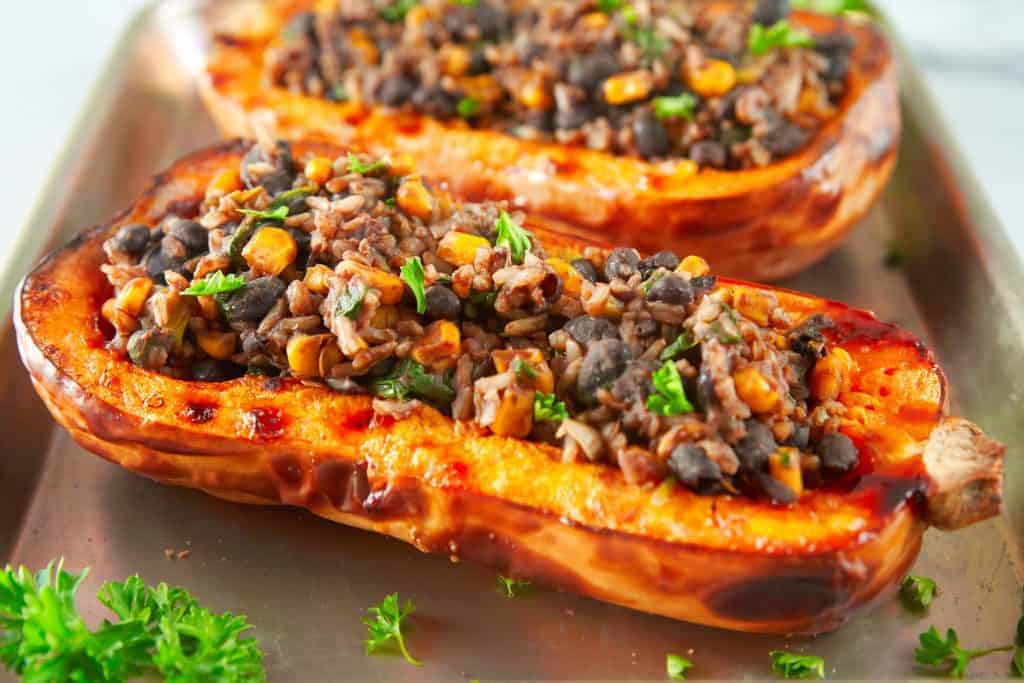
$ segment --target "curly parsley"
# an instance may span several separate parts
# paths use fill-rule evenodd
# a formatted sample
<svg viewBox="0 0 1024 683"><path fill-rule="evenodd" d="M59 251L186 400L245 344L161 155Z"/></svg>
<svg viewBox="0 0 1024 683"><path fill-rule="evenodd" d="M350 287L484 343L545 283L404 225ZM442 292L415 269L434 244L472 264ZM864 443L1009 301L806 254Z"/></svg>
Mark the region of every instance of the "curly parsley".
<svg viewBox="0 0 1024 683"><path fill-rule="evenodd" d="M688 659L676 654L668 653L666 656L666 672L670 680L685 680L687 672L693 667L693 663Z"/></svg>
<svg viewBox="0 0 1024 683"><path fill-rule="evenodd" d="M187 289L181 291L181 295L196 296L211 296L217 294L229 293L245 287L245 280L241 275L233 274L228 274L218 271L199 280L194 281Z"/></svg>
<svg viewBox="0 0 1024 683"><path fill-rule="evenodd" d="M495 245L508 247L514 263L522 263L526 253L532 248L531 233L517 224L506 211L502 211L495 223Z"/></svg>
<svg viewBox="0 0 1024 683"><path fill-rule="evenodd" d="M922 576L907 575L900 584L900 596L905 606L913 610L924 610L930 605L937 591L937 583L933 580Z"/></svg>
<svg viewBox="0 0 1024 683"><path fill-rule="evenodd" d="M556 394L547 394L537 391L534 397L534 421L560 421L568 418L568 414L566 405L563 401L558 401Z"/></svg>
<svg viewBox="0 0 1024 683"><path fill-rule="evenodd" d="M814 41L811 35L803 31L792 28L787 20L783 19L769 27L754 23L751 27L748 36L748 49L755 56L763 55L774 49L794 47L813 47Z"/></svg>
<svg viewBox="0 0 1024 683"><path fill-rule="evenodd" d="M696 97L688 93L683 93L676 96L667 96L657 97L652 100L655 116L659 119L680 118L692 120L697 103Z"/></svg>
<svg viewBox="0 0 1024 683"><path fill-rule="evenodd" d="M400 277L409 287L415 297L417 313L423 315L426 311L425 284L425 273L423 263L419 256L407 258L405 265L400 268Z"/></svg>
<svg viewBox="0 0 1024 683"><path fill-rule="evenodd" d="M792 679L825 678L823 658L811 655L799 655L780 650L770 651L771 665L772 671L783 678Z"/></svg>
<svg viewBox="0 0 1024 683"><path fill-rule="evenodd" d="M455 394L448 377L429 373L424 366L410 359L406 359L388 374L371 380L367 388L374 395L381 398L403 401L414 399L420 399L433 403L445 405L454 400Z"/></svg>
<svg viewBox="0 0 1024 683"><path fill-rule="evenodd" d="M385 597L383 601L378 605L368 608L370 615L362 620L367 627L369 636L365 641L365 651L367 655L387 650L396 646L406 661L415 666L422 666L421 662L412 657L406 646L403 631L403 621L416 610L413 601L406 601L405 606L400 606L397 592Z"/></svg>
<svg viewBox="0 0 1024 683"><path fill-rule="evenodd" d="M931 626L927 631L919 634L920 645L915 651L915 661L919 664L946 672L951 678L963 678L969 662L975 659L992 653L1009 651L1014 649L1013 645L982 649L968 650L961 647L956 631L950 627L947 631L944 639L935 627Z"/></svg>
<svg viewBox="0 0 1024 683"><path fill-rule="evenodd" d="M693 412L694 408L687 398L681 377L674 363L669 360L658 370L653 373L652 378L655 392L647 397L647 408L653 412L666 417L679 415Z"/></svg>

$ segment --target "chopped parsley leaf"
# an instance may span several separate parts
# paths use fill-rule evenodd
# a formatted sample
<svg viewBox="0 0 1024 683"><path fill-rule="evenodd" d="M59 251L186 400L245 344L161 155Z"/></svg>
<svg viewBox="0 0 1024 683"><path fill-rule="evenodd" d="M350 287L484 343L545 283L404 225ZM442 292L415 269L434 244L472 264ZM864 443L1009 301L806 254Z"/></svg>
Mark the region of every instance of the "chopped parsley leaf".
<svg viewBox="0 0 1024 683"><path fill-rule="evenodd" d="M648 396L646 405L649 410L663 416L669 417L693 412L694 408L687 398L681 377L673 361L666 361L662 367L653 373L652 378L655 392Z"/></svg>
<svg viewBox="0 0 1024 683"><path fill-rule="evenodd" d="M222 271L218 271L194 282L186 289L181 291L181 295L198 296L211 296L217 294L233 292L245 286L245 280L241 275L233 274L225 275Z"/></svg>
<svg viewBox="0 0 1024 683"><path fill-rule="evenodd" d="M413 294L416 300L416 309L419 314L424 314L426 310L425 285L425 273L423 263L419 256L407 258L406 263L400 270L400 277L409 287Z"/></svg>
<svg viewBox="0 0 1024 683"><path fill-rule="evenodd" d="M565 403L557 400L556 394L547 394L537 391L534 397L534 421L560 421L568 418L568 412Z"/></svg>
<svg viewBox="0 0 1024 683"><path fill-rule="evenodd" d="M506 246L511 254L513 262L519 264L523 262L525 255L533 246L530 239L531 233L517 224L506 211L502 211L495 223L495 246Z"/></svg>
<svg viewBox="0 0 1024 683"><path fill-rule="evenodd" d="M652 100L655 115L659 119L680 118L692 120L697 102L696 98L691 94L685 93L675 96L667 96L657 97Z"/></svg>
<svg viewBox="0 0 1024 683"><path fill-rule="evenodd" d="M782 19L768 28L756 23L751 26L748 36L748 49L755 56L763 55L774 49L793 47L813 47L814 41L811 35L803 31L791 28L788 20Z"/></svg>

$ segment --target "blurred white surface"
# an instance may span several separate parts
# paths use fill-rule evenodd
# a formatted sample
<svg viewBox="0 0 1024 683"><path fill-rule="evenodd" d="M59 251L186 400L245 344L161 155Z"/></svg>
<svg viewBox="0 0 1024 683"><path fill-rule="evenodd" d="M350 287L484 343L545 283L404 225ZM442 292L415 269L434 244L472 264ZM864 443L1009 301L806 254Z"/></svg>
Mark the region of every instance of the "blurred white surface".
<svg viewBox="0 0 1024 683"><path fill-rule="evenodd" d="M1018 160L1024 145L1024 46L1019 27L1024 24L1024 0L881 0L924 72L967 158L1019 250L1024 251L1024 211L1017 195L1024 184L1024 165ZM0 230L0 263L8 263L11 242L26 219L48 173L111 50L131 16L147 3L143 0L58 0L57 4L38 2L9 2L6 11L8 31L0 45L0 63L6 65L5 107L0 108L0 123L6 132L5 159L20 166L16 173L9 170L0 186L0 203L8 220Z"/></svg>

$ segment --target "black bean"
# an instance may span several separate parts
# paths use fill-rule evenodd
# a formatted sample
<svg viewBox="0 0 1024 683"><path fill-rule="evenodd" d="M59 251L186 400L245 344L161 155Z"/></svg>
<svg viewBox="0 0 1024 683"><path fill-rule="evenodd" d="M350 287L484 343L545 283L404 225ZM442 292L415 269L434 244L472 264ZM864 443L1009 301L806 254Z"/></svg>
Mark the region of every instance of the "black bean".
<svg viewBox="0 0 1024 683"><path fill-rule="evenodd" d="M695 276L689 281L692 288L697 295L710 291L717 285L717 276L711 275Z"/></svg>
<svg viewBox="0 0 1024 683"><path fill-rule="evenodd" d="M257 322L265 316L284 293L286 287L283 281L275 277L265 276L252 280L240 289L223 296L221 303L222 308L229 322Z"/></svg>
<svg viewBox="0 0 1024 683"><path fill-rule="evenodd" d="M608 257L605 264L604 269L606 279L610 281L616 278L627 279L636 272L641 259L638 251L631 248L620 248L614 248Z"/></svg>
<svg viewBox="0 0 1024 683"><path fill-rule="evenodd" d="M810 436L810 427L807 425L795 425L793 431L785 443L802 451L808 448Z"/></svg>
<svg viewBox="0 0 1024 683"><path fill-rule="evenodd" d="M193 380L203 382L220 382L235 378L241 375L242 369L241 367L229 362L209 358L195 362L192 366L191 371Z"/></svg>
<svg viewBox="0 0 1024 683"><path fill-rule="evenodd" d="M777 122L771 129L759 139L767 150L777 157L788 155L802 147L807 140L808 134L802 127L783 119Z"/></svg>
<svg viewBox="0 0 1024 683"><path fill-rule="evenodd" d="M770 26L788 17L789 13L789 4L788 0L758 0L753 15L753 21L766 27Z"/></svg>
<svg viewBox="0 0 1024 683"><path fill-rule="evenodd" d="M144 258L143 263L148 275L158 284L166 284L164 273L169 270L181 274L185 274L184 264L184 260L173 259L164 254L161 247L156 247L150 250Z"/></svg>
<svg viewBox="0 0 1024 683"><path fill-rule="evenodd" d="M693 144L690 149L689 154L689 159L701 167L706 167L718 169L725 168L727 161L727 152L724 145L716 141L710 140L703 140Z"/></svg>
<svg viewBox="0 0 1024 683"><path fill-rule="evenodd" d="M188 251L189 255L197 255L208 251L208 231L196 221L180 219L171 223L168 230L168 234L176 238L182 242Z"/></svg>
<svg viewBox="0 0 1024 683"><path fill-rule="evenodd" d="M569 65L567 72L567 81L571 84L579 87L588 92L595 90L600 86L601 82L619 71L619 65L617 60L611 53L600 51L594 52L572 60Z"/></svg>
<svg viewBox="0 0 1024 683"><path fill-rule="evenodd" d="M518 59L521 65L529 67L534 59L538 59L544 57L544 48L542 44L527 41L523 41L516 44L515 48Z"/></svg>
<svg viewBox="0 0 1024 683"><path fill-rule="evenodd" d="M591 104L584 102L570 102L567 108L559 108L555 115L554 123L556 128L564 130L572 130L580 128L587 122L596 117L596 112Z"/></svg>
<svg viewBox="0 0 1024 683"><path fill-rule="evenodd" d="M579 272L582 277L591 282L597 282L599 277L597 269L589 260L582 258L578 258L571 261L571 265Z"/></svg>
<svg viewBox="0 0 1024 683"><path fill-rule="evenodd" d="M734 446L734 450L739 459L742 466L750 470L759 471L765 468L769 457L777 448L777 444L771 429L768 425L755 419L750 419L745 422L747 434Z"/></svg>
<svg viewBox="0 0 1024 683"><path fill-rule="evenodd" d="M754 471L746 474L754 489L755 494L760 495L769 499L774 503L783 504L787 504L795 502L798 498L797 494L786 485L770 476L767 472Z"/></svg>
<svg viewBox="0 0 1024 683"><path fill-rule="evenodd" d="M288 232L292 237L296 245L297 251L295 262L298 266L303 267L307 265L310 254L311 242L311 234L300 229L296 228L288 228Z"/></svg>
<svg viewBox="0 0 1024 683"><path fill-rule="evenodd" d="M660 326L658 322L649 318L635 322L633 330L634 335L639 338L642 339L653 337L658 334Z"/></svg>
<svg viewBox="0 0 1024 683"><path fill-rule="evenodd" d="M843 433L836 433L825 435L817 446L816 453L820 456L823 468L834 473L847 473L857 465L859 458L858 450L851 439Z"/></svg>
<svg viewBox="0 0 1024 683"><path fill-rule="evenodd" d="M663 268L669 270L675 270L680 262L678 256L672 251L665 250L656 253L640 261L638 267L641 274L645 279L650 276L653 272L659 268Z"/></svg>
<svg viewBox="0 0 1024 683"><path fill-rule="evenodd" d="M671 146L667 131L661 121L651 112L645 112L636 118L631 125L636 149L645 158L663 157L669 153Z"/></svg>
<svg viewBox="0 0 1024 683"><path fill-rule="evenodd" d="M610 389L612 396L618 401L629 406L644 404L648 397L653 391L652 375L658 366L648 361L636 360L629 363L623 373L612 382Z"/></svg>
<svg viewBox="0 0 1024 683"><path fill-rule="evenodd" d="M461 309L461 303L459 299L449 288L442 285L432 285L425 290L426 306L425 316L433 320L458 320Z"/></svg>
<svg viewBox="0 0 1024 683"><path fill-rule="evenodd" d="M591 405L595 400L597 390L609 384L623 373L631 357L629 349L624 343L616 339L603 339L590 344L587 352L583 359L577 381L577 390L579 401Z"/></svg>
<svg viewBox="0 0 1024 683"><path fill-rule="evenodd" d="M564 327L567 333L577 342L584 346L603 339L619 339L620 335L617 327L607 319L586 315L571 319Z"/></svg>
<svg viewBox="0 0 1024 683"><path fill-rule="evenodd" d="M493 41L497 40L510 29L510 17L504 8L495 6L486 2L482 2L473 8L472 19L480 31L480 37L486 41Z"/></svg>
<svg viewBox="0 0 1024 683"><path fill-rule="evenodd" d="M400 74L385 78L380 85L377 92L377 98L385 106L397 107L409 100L415 90L416 85L412 79Z"/></svg>
<svg viewBox="0 0 1024 683"><path fill-rule="evenodd" d="M707 412L711 409L719 405L720 401L715 390L715 380L713 375L707 366L702 366L698 374L695 393L698 405L702 412Z"/></svg>
<svg viewBox="0 0 1024 683"><path fill-rule="evenodd" d="M295 173L290 145L283 141L278 141L274 153L268 156L259 145L254 145L244 157L241 166L241 178L249 188L263 186L270 195L276 195L283 191L290 189L294 181ZM249 166L256 163L269 163L274 166L274 170L261 176L250 173Z"/></svg>
<svg viewBox="0 0 1024 683"><path fill-rule="evenodd" d="M127 350L130 358L135 364L148 369L156 369L162 367L166 364L171 349L174 343L174 338L170 333L160 328L151 328L134 332L129 339L127 345Z"/></svg>
<svg viewBox="0 0 1024 683"><path fill-rule="evenodd" d="M477 49L472 52L469 70L469 75L481 75L491 71L491 66L485 55L484 51L480 49Z"/></svg>
<svg viewBox="0 0 1024 683"><path fill-rule="evenodd" d="M651 286L647 294L648 301L679 305L690 305L696 298L690 282L675 274L668 274L655 281Z"/></svg>
<svg viewBox="0 0 1024 683"><path fill-rule="evenodd" d="M412 100L415 107L426 115L437 118L451 118L456 112L458 98L439 86L421 86L413 93Z"/></svg>
<svg viewBox="0 0 1024 683"><path fill-rule="evenodd" d="M825 340L822 330L827 329L832 325L831 320L823 314L815 314L805 320L799 325L788 332L786 336L791 350L804 357L813 360L820 358L825 354Z"/></svg>
<svg viewBox="0 0 1024 683"><path fill-rule="evenodd" d="M667 463L669 468L676 478L691 489L699 489L702 483L720 480L722 475L720 468L716 463L708 458L704 449L694 444L681 444L674 448L670 455Z"/></svg>
<svg viewBox="0 0 1024 683"><path fill-rule="evenodd" d="M123 226L116 232L113 240L115 248L119 251L133 254L137 254L143 252L149 244L151 232L147 225L138 223Z"/></svg>

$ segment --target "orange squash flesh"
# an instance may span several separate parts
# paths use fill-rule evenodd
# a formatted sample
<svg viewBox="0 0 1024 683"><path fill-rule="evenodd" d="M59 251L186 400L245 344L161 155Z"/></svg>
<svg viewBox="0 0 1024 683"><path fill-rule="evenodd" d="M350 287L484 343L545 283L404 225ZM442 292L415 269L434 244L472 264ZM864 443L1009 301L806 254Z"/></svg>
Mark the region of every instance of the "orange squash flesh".
<svg viewBox="0 0 1024 683"><path fill-rule="evenodd" d="M470 129L463 121L441 121L418 115L394 115L355 103L333 103L265 84L262 56L290 15L315 6L313 0L269 0L233 17L216 41L200 90L216 123L225 135L252 136L255 124L275 137L294 139L318 138L378 153L409 153L426 175L447 182L452 191L466 199L508 199L530 213L564 221L581 234L597 234L611 244L627 244L649 252L665 249L702 255L722 273L764 281L778 280L801 270L828 254L870 207L892 175L901 128L895 63L889 46L874 25L797 11L790 22L821 34L839 30L855 37L847 90L834 115L802 150L763 168L738 171L697 170L690 161L655 163L576 147L520 140L494 131Z"/></svg>
<svg viewBox="0 0 1024 683"><path fill-rule="evenodd" d="M898 580L917 556L935 486L923 454L953 418L945 418L945 379L928 352L908 333L843 304L772 288L794 320L821 311L835 321L830 342L848 351L858 368L841 400L850 410L842 428L862 449L858 476L840 485L806 491L796 504L780 505L733 496L701 497L679 486L664 495L626 482L619 470L600 464L563 464L551 446L494 436L424 406L401 421L374 415L369 397L346 396L297 380L250 377L214 384L175 380L140 368L107 350L100 308L111 290L100 270L103 240L127 222L155 223L169 212L195 212L211 180L220 169L237 167L248 146L235 141L187 156L157 178L147 192L111 224L89 230L42 261L23 281L16 296L15 322L20 352L36 388L56 419L88 450L159 482L197 488L238 502L297 505L332 520L394 536L422 549L485 563L505 573L645 611L735 630L784 633L832 630ZM956 519L930 520L948 527L997 513L1002 447L982 435L968 450L988 452L989 461L972 476L972 491L984 490L989 496ZM569 256L582 245L536 221L528 224L552 255ZM336 157L341 151L314 143L298 143L293 149ZM719 286L754 290L759 286L726 279Z"/></svg>

